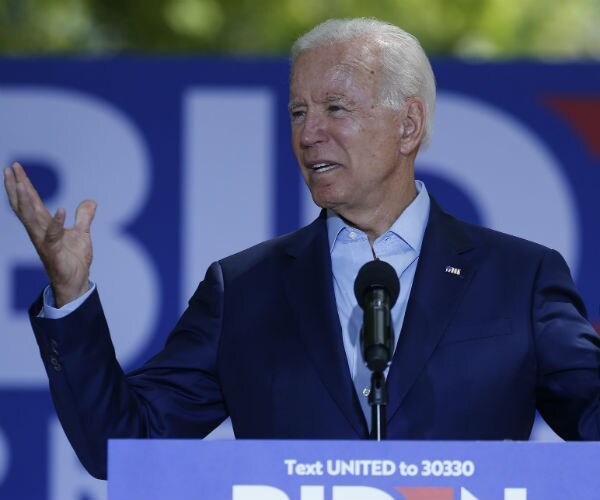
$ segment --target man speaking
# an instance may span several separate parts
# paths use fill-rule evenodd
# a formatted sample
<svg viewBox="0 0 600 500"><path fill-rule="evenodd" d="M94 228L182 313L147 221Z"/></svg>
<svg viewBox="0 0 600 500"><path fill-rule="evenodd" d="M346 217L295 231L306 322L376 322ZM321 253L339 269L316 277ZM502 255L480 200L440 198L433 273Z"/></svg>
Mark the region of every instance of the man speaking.
<svg viewBox="0 0 600 500"><path fill-rule="evenodd" d="M416 39L396 26L370 19L328 20L300 38L293 46L289 109L294 153L315 203L324 209L313 223L293 233L263 243L212 264L161 352L132 373L124 374L116 360L96 285L88 280L92 254L90 229L96 206L90 199L79 204L73 228L64 228L65 210L50 215L19 164L5 169L5 186L13 209L25 227L44 264L51 284L30 309L31 321L48 375L56 409L67 435L84 466L96 477L105 477L108 438L201 438L230 415L236 438L327 439L365 439L370 432L369 371L365 369L358 338L363 315L353 288L362 265L375 259L389 263L399 280L399 296L390 305L392 362L387 369L387 436L392 439L527 440L537 408L555 431L565 439L598 439L600 435L600 344L562 257L555 251L527 241L459 221L444 212L414 175L416 153L429 142L435 103L435 81L429 62Z"/></svg>

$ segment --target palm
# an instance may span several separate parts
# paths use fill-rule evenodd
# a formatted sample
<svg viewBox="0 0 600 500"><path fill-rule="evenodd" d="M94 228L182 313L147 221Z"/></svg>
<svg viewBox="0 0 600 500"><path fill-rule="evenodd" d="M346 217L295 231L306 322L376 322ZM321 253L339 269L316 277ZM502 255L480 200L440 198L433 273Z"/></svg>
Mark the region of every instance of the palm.
<svg viewBox="0 0 600 500"><path fill-rule="evenodd" d="M73 284L78 281L81 282L82 277L88 275L92 259L92 246L89 232L84 232L80 231L75 228L65 228L59 240L49 243L46 241L43 245L45 255L40 254L42 260L52 282L53 286L57 286Z"/></svg>

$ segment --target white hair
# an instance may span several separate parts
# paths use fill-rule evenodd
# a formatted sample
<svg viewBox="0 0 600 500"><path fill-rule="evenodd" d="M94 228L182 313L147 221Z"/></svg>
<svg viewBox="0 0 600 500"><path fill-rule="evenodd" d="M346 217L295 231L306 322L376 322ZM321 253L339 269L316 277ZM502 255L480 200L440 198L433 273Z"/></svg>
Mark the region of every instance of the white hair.
<svg viewBox="0 0 600 500"><path fill-rule="evenodd" d="M300 53L306 50L360 38L370 38L381 48L381 62L384 75L384 82L381 98L383 104L395 109L401 109L407 99L417 96L424 100L426 115L425 128L421 143L425 147L431 139L436 93L435 78L429 61L418 40L411 34L394 25L371 18L357 18L353 19L330 19L318 25L297 39L291 49L291 58L292 66Z"/></svg>

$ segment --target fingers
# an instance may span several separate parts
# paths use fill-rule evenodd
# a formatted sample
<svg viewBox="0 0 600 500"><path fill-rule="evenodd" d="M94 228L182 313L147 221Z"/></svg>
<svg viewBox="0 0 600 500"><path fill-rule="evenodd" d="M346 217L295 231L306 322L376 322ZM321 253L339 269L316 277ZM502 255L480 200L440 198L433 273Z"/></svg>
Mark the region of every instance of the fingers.
<svg viewBox="0 0 600 500"><path fill-rule="evenodd" d="M28 193L29 197L36 200L41 204L41 200L35 188L28 177L23 168L19 163L15 162L12 166L12 169L16 183L17 188L20 184L24 189L24 191Z"/></svg>
<svg viewBox="0 0 600 500"><path fill-rule="evenodd" d="M12 209L16 212L17 203L16 180L13 170L7 167L4 170L4 183L5 189L9 198L9 201Z"/></svg>
<svg viewBox="0 0 600 500"><path fill-rule="evenodd" d="M21 165L17 163L13 163L12 168L4 168L4 183L9 199L11 207L23 225L37 250L40 251L39 246L44 239L47 228L52 218L50 214L47 210Z"/></svg>
<svg viewBox="0 0 600 500"><path fill-rule="evenodd" d="M14 163L11 168L4 168L4 182L11 206L14 211L22 222L27 226L34 224L47 224L51 217L43 204L39 195L20 164Z"/></svg>
<svg viewBox="0 0 600 500"><path fill-rule="evenodd" d="M79 231L89 233L90 231L91 224L95 215L96 209L96 202L92 200L83 200L79 205L76 210L74 228Z"/></svg>
<svg viewBox="0 0 600 500"><path fill-rule="evenodd" d="M52 217L44 205L37 191L31 182L22 166L15 162L12 167L4 169L4 183L11 206L25 227L35 245L39 244L43 240L49 243L57 242L65 232L64 226L66 214L64 208L59 208ZM76 211L74 229L80 232L89 233L96 209L96 203L92 200L85 200L78 206Z"/></svg>

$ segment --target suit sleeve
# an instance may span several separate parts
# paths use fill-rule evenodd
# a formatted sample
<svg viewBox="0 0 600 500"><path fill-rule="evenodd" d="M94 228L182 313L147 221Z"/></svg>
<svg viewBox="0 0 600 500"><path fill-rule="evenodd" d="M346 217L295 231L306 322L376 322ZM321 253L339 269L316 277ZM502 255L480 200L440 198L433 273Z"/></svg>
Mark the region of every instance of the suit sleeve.
<svg viewBox="0 0 600 500"><path fill-rule="evenodd" d="M568 440L600 440L600 339L591 324L587 321L585 308L573 282L564 259L556 251L547 251L538 269L533 306L533 327L538 365L537 404L540 413L557 434Z"/></svg>
<svg viewBox="0 0 600 500"><path fill-rule="evenodd" d="M97 290L78 309L64 318L55 320L36 317L36 311L40 311L41 297L30 309L30 318L49 380L50 388L56 411L67 436L83 465L96 478L106 478L107 460L107 443L109 438L202 438L226 418L227 414L220 388L216 369L223 310L223 280L220 266L216 263L210 267L189 303L188 307L171 333L163 350L137 370L125 375L118 363Z"/></svg>

